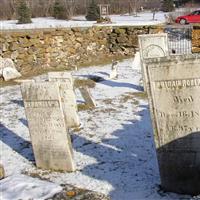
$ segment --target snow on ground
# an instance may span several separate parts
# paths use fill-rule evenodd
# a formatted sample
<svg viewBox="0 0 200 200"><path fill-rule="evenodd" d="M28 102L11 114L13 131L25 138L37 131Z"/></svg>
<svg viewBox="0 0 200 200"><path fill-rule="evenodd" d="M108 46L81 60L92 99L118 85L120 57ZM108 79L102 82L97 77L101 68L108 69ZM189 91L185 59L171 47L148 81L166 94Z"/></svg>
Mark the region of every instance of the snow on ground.
<svg viewBox="0 0 200 200"><path fill-rule="evenodd" d="M140 69L134 67L132 58L119 63L119 77L115 80L107 80L97 83L96 87L91 91L98 105L96 109L83 111L79 112L80 118L84 128L79 132L73 132L73 144L77 171L72 173L49 172L36 169L34 162L34 158L27 126L22 99L19 86L13 86L5 87L0 89L1 100L0 109L1 122L0 129L1 135L0 142L1 150L1 163L5 166L6 174L9 175L26 172L28 174L37 173L53 182L60 184L71 184L80 188L84 188L106 194L111 196L112 200L173 200L192 199L191 197L169 193L162 192L159 188L159 175L153 138L153 134L149 112L148 101L137 94L143 90L139 84L141 77ZM107 77L110 71L111 65L106 65L81 69L73 75L84 77L97 74ZM82 101L79 97L77 101Z"/></svg>
<svg viewBox="0 0 200 200"><path fill-rule="evenodd" d="M122 26L153 25L163 23L165 22L165 16L164 18L165 13L161 12L156 13L156 17L154 18L157 20L152 20L153 16L154 15L150 12L145 12L147 13L139 13L137 17L128 15L122 15L124 16L116 15L110 15L111 21L112 19L112 24L96 24L96 21L87 21L84 16L79 16L75 17L71 20L67 21L68 20L58 20L51 17L45 18L34 18L32 19L33 23L29 24L17 24L17 20L4 20L0 21L0 30L13 29L24 29L45 28L54 28L75 27L81 27L102 26L107 26L111 25L118 26Z"/></svg>
<svg viewBox="0 0 200 200"><path fill-rule="evenodd" d="M38 200L45 199L49 198L58 193L62 191L62 187L57 184L45 181L42 181L38 179L29 177L24 175L20 175L18 174L16 175L10 176L1 181L1 185L0 196L2 200L20 200L18 199L25 200L31 199Z"/></svg>

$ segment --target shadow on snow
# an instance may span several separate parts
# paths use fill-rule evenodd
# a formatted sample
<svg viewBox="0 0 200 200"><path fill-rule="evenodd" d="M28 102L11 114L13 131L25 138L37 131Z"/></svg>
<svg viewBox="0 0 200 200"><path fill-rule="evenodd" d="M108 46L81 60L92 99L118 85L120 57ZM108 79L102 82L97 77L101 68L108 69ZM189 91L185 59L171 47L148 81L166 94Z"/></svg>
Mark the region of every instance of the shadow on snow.
<svg viewBox="0 0 200 200"><path fill-rule="evenodd" d="M74 148L78 151L84 154L96 158L97 163L85 167L82 171L82 173L96 179L105 181L111 184L114 190L110 194L111 198L118 200L124 199L129 200L135 195L139 198L146 199L151 195L152 188L157 191L158 189L157 185L159 182L159 175L155 149L149 112L147 106L143 106L144 109L136 114L141 116L141 120L131 120L124 124L122 129L119 129L113 132L112 139L103 139L101 144L90 141L78 135L74 135ZM123 193L123 197L119 195Z"/></svg>

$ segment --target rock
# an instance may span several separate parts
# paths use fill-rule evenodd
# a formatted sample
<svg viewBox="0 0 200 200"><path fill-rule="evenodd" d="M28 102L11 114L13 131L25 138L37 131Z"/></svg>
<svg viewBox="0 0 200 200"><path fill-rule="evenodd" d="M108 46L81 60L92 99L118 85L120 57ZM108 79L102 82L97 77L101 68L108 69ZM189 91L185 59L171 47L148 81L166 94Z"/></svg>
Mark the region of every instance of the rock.
<svg viewBox="0 0 200 200"><path fill-rule="evenodd" d="M8 58L4 58L0 57L0 77L4 76L3 77L5 81L6 81L17 78L21 77L21 75L17 70L15 67L15 65L13 61L11 60L13 59Z"/></svg>
<svg viewBox="0 0 200 200"><path fill-rule="evenodd" d="M8 68L6 67L14 68L15 70L15 65L13 61L11 60L13 59L8 58L4 58L3 61L3 68Z"/></svg>
<svg viewBox="0 0 200 200"><path fill-rule="evenodd" d="M63 191L59 193L58 193L52 197L47 200L51 200L84 200L109 200L111 199L107 196L103 194L102 194L92 191L84 189L77 188L73 186L69 185L62 185L63 187Z"/></svg>
<svg viewBox="0 0 200 200"><path fill-rule="evenodd" d="M2 164L0 164L0 180L4 178L5 178L5 172L4 168Z"/></svg>
<svg viewBox="0 0 200 200"><path fill-rule="evenodd" d="M7 67L2 70L2 75L5 81L7 81L17 78L21 77L21 75L15 68Z"/></svg>
<svg viewBox="0 0 200 200"><path fill-rule="evenodd" d="M5 58L0 57L0 75L1 77L3 73L3 69L7 67L15 68L15 66L12 60L11 59Z"/></svg>

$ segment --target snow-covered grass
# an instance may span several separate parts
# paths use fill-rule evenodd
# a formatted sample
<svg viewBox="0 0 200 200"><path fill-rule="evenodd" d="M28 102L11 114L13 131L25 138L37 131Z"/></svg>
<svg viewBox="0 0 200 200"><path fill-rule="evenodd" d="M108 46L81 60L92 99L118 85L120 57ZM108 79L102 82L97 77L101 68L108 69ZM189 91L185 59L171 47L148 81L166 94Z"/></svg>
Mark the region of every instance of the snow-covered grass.
<svg viewBox="0 0 200 200"><path fill-rule="evenodd" d="M62 187L57 184L45 181L40 180L36 178L29 177L24 175L16 174L17 175L10 176L1 181L1 187L0 194L1 200L27 200L29 199L40 200L49 198L58 193L62 191Z"/></svg>
<svg viewBox="0 0 200 200"><path fill-rule="evenodd" d="M75 186L103 193L111 196L112 200L173 200L192 199L191 197L170 193L165 193L159 190L159 174L156 157L156 152L153 140L153 134L149 112L148 102L142 92L142 88L139 84L141 77L141 71L137 63L133 66L133 58L119 63L119 75L117 80L107 80L97 83L95 88L91 91L98 105L96 109L83 111L79 112L80 117L83 127L79 132L73 132L73 143L76 166L78 171L71 173L49 172L36 169L34 162L34 158L27 126L22 99L19 86L13 86L5 87L0 89L1 102L0 107L1 124L0 128L1 136L0 140L1 152L1 163L4 165L7 176L18 173L26 172L26 174L37 174L58 184L71 184ZM96 74L105 78L109 76L111 65L106 65L100 67L96 66L81 69L72 75L76 77L85 77ZM77 93L79 102L82 100Z"/></svg>
<svg viewBox="0 0 200 200"><path fill-rule="evenodd" d="M132 26L149 25L153 25L163 23L165 22L164 12L160 12L156 13L156 15L155 20L152 20L153 16L154 15L150 12L146 12L144 13L139 13L137 17L128 15L122 15L124 16L116 15L111 15L110 17L112 21L112 24L98 24L97 25L95 21L86 21L85 17L83 16L79 16L75 17L71 20L67 21L68 20L57 20L53 18L50 17L46 18L34 18L32 19L33 23L29 24L17 24L17 20L4 20L0 21L0 30L19 29L24 29L45 28L54 28L75 27L81 27L102 26L110 26L108 25L115 26Z"/></svg>

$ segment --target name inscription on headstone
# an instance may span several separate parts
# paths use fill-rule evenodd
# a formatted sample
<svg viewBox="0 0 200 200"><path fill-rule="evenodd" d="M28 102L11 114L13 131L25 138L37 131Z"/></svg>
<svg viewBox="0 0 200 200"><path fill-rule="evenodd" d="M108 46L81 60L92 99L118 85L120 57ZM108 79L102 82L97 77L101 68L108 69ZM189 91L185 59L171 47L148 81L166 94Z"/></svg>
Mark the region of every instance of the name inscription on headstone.
<svg viewBox="0 0 200 200"><path fill-rule="evenodd" d="M66 130L67 130L65 123L64 117L61 104L61 100L59 92L59 83L41 82L42 83L36 82L38 83L24 83L21 85L21 89L24 102L25 110L29 128L34 153L37 167L45 169L73 171L75 170L75 165L73 159L72 151L71 142L68 137Z"/></svg>

